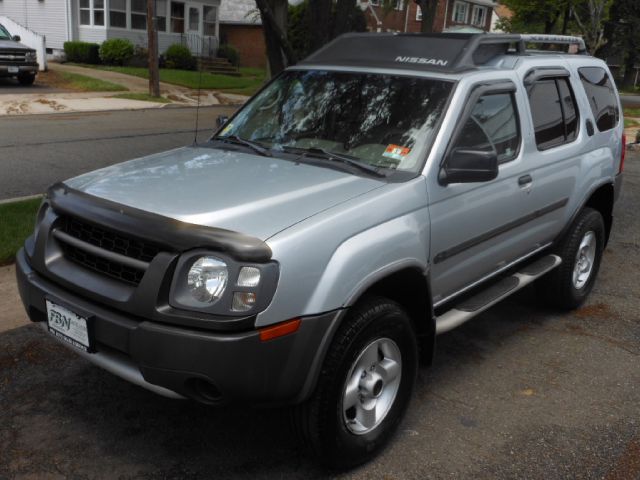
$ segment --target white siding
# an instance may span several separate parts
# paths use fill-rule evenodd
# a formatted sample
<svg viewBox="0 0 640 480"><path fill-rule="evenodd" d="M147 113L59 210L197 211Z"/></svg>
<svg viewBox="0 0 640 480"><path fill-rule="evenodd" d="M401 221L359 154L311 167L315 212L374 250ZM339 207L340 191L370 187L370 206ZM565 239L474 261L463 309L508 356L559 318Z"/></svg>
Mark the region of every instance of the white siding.
<svg viewBox="0 0 640 480"><path fill-rule="evenodd" d="M90 27L80 26L77 27L78 35L78 40L86 42L101 43L107 39L107 30L104 28Z"/></svg>
<svg viewBox="0 0 640 480"><path fill-rule="evenodd" d="M134 45L138 45L146 48L148 41L147 32L142 30L131 30L110 28L107 32L107 38L122 38L130 40ZM179 34L158 32L158 49L161 54L171 45L175 43L181 43L181 35Z"/></svg>
<svg viewBox="0 0 640 480"><path fill-rule="evenodd" d="M68 40L66 11L66 0L47 0L43 1L35 0L0 0L0 15L5 15L17 23L41 35L45 36L47 48L62 49L64 42Z"/></svg>

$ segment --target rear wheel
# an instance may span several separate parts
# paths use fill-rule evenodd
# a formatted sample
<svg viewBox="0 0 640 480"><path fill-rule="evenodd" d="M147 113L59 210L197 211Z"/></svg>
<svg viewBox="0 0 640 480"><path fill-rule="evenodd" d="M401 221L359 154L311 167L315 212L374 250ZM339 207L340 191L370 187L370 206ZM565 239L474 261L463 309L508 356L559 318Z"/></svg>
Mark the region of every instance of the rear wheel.
<svg viewBox="0 0 640 480"><path fill-rule="evenodd" d="M22 74L17 77L17 78L20 84L26 86L31 85L34 83L36 76L32 74Z"/></svg>
<svg viewBox="0 0 640 480"><path fill-rule="evenodd" d="M368 299L355 307L338 331L327 354L314 395L304 404L295 408L293 414L295 427L305 442L324 464L336 468L349 468L362 463L373 457L389 440L403 417L409 402L417 374L418 352L415 333L410 319L400 306L389 300L377 297Z"/></svg>
<svg viewBox="0 0 640 480"><path fill-rule="evenodd" d="M560 266L542 278L539 285L541 292L549 303L563 309L573 309L578 307L584 302L594 286L603 253L605 237L605 229L603 219L599 212L590 208L585 208L577 217L568 233L559 245L556 253L561 257L563 262Z"/></svg>

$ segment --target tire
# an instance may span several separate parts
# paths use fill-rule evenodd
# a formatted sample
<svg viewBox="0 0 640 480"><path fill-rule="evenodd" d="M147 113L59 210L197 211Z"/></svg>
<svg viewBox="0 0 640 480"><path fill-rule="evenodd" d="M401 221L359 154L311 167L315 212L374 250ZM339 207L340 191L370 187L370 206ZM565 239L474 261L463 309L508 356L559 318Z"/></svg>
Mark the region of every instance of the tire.
<svg viewBox="0 0 640 480"><path fill-rule="evenodd" d="M32 85L34 83L36 76L34 75L27 74L25 75L19 75L17 78L20 84L26 86Z"/></svg>
<svg viewBox="0 0 640 480"><path fill-rule="evenodd" d="M346 469L362 464L377 454L390 439L404 416L414 387L418 364L418 350L416 336L410 319L401 307L394 302L380 297L369 297L354 307L335 335L324 362L314 394L308 401L294 408L292 412L294 427L302 440L317 458L326 466L337 469ZM365 372L363 364L367 365L373 359L376 369ZM352 395L346 396L346 390L350 384ZM352 407L345 406L344 401L355 403ZM365 414L376 411L376 417Z"/></svg>
<svg viewBox="0 0 640 480"><path fill-rule="evenodd" d="M598 211L590 208L584 208L573 223L571 228L558 246L555 253L561 257L563 263L538 282L540 292L548 303L563 310L570 310L579 307L586 300L594 285L599 269L605 242L605 228L602 216ZM578 264L581 260L582 262L581 275L578 274Z"/></svg>

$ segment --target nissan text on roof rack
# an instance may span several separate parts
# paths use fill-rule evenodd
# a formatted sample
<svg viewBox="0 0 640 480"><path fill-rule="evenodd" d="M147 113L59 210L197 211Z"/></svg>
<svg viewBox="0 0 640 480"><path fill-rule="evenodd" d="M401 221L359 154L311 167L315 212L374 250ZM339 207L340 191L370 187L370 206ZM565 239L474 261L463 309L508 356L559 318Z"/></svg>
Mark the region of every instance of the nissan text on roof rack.
<svg viewBox="0 0 640 480"><path fill-rule="evenodd" d="M622 118L618 95L605 63L586 54L581 38L477 34L347 34L275 77L206 142L112 166L51 186L39 210L35 231L17 257L17 273L22 299L31 319L78 354L127 380L162 395L217 405L236 401L260 407L290 405L297 431L323 464L346 469L372 458L390 439L408 407L419 363L432 362L436 336L460 325L534 281L541 298L561 309L577 308L592 290L613 223L612 208L620 192L624 159Z"/></svg>

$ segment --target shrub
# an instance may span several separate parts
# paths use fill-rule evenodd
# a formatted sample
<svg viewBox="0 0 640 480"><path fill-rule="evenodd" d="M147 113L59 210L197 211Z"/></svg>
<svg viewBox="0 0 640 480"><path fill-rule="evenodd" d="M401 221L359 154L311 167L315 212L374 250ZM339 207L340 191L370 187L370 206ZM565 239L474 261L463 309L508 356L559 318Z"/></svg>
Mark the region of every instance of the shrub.
<svg viewBox="0 0 640 480"><path fill-rule="evenodd" d="M134 53L130 60L128 61L127 65L129 66L143 68L148 68L148 49L140 46L135 46Z"/></svg>
<svg viewBox="0 0 640 480"><path fill-rule="evenodd" d="M187 70L195 70L197 64L196 60L191 53L188 47L180 44L171 44L166 51L164 55L165 61L165 65L167 68Z"/></svg>
<svg viewBox="0 0 640 480"><path fill-rule="evenodd" d="M233 65L237 67L240 63L240 58L239 53L237 49L231 45L227 44L224 44L219 47L217 55L220 58L226 58Z"/></svg>
<svg viewBox="0 0 640 480"><path fill-rule="evenodd" d="M99 44L79 41L66 41L63 46L67 61L80 63L95 64L100 64L100 59L99 52L100 46Z"/></svg>
<svg viewBox="0 0 640 480"><path fill-rule="evenodd" d="M103 42L100 48L100 57L105 64L110 65L123 65L127 64L134 54L134 45L129 40L125 39L113 38L115 39L110 39Z"/></svg>

